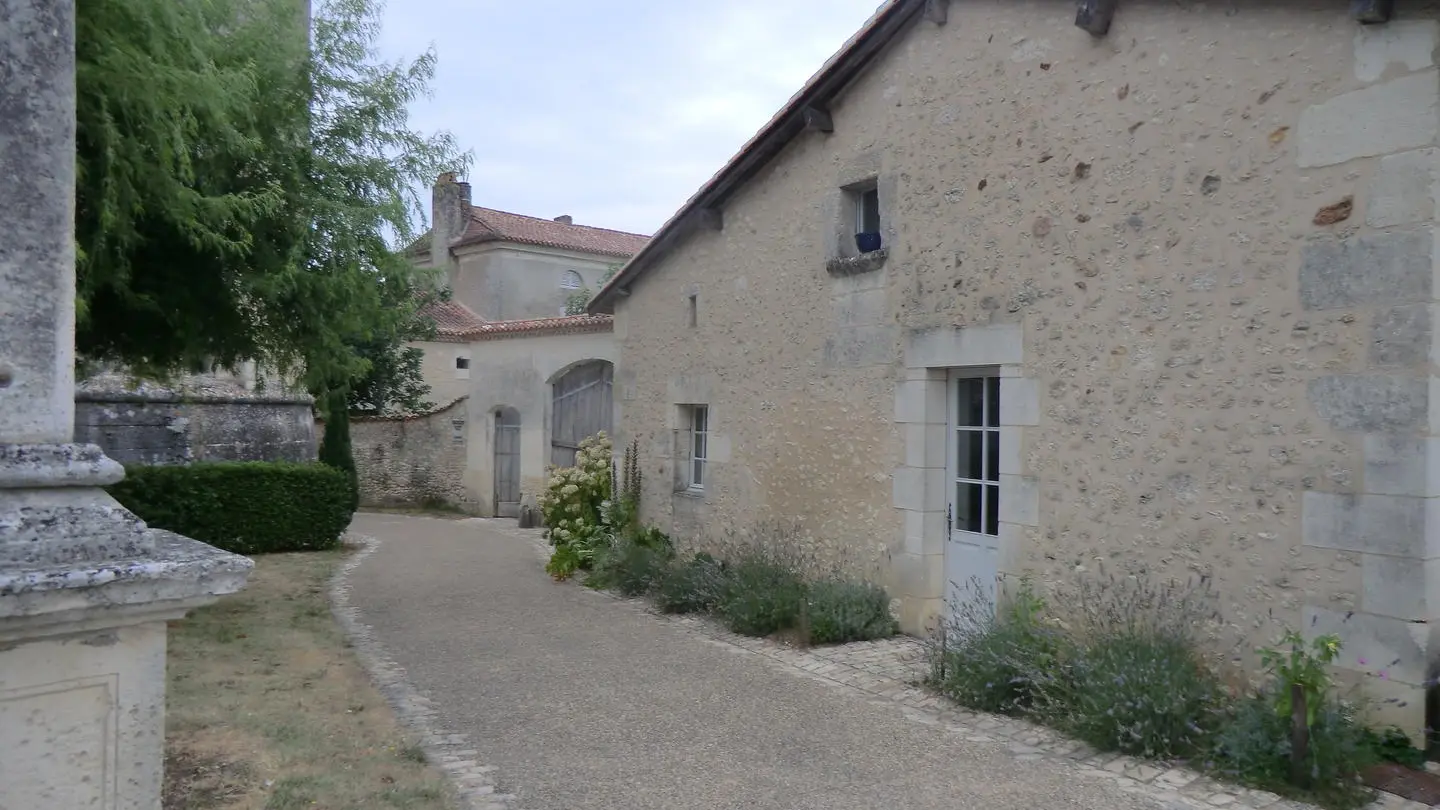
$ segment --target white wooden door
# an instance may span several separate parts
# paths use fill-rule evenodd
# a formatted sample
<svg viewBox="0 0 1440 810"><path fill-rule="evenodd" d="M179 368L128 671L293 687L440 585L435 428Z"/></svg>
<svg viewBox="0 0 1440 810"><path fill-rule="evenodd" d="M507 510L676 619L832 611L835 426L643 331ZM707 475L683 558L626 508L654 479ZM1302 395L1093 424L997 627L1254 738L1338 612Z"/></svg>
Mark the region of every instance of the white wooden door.
<svg viewBox="0 0 1440 810"><path fill-rule="evenodd" d="M948 499L947 522L948 536L945 551L947 597L952 613L963 619L967 606L983 602L993 605L998 571L999 529L999 374L958 370L951 372L948 383L947 485Z"/></svg>

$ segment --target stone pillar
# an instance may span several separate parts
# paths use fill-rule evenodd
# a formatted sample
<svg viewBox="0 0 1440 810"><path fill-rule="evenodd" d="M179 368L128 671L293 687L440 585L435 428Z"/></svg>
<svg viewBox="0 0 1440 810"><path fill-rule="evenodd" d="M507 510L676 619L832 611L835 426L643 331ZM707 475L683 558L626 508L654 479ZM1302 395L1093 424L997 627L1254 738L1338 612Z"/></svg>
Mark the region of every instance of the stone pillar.
<svg viewBox="0 0 1440 810"><path fill-rule="evenodd" d="M92 445L72 445L73 404L75 72L73 0L0 0L0 173L8 200L0 209L0 752L0 808L159 809L163 761L166 621L243 586L251 561L170 533L150 530L101 489L123 477L123 469Z"/></svg>

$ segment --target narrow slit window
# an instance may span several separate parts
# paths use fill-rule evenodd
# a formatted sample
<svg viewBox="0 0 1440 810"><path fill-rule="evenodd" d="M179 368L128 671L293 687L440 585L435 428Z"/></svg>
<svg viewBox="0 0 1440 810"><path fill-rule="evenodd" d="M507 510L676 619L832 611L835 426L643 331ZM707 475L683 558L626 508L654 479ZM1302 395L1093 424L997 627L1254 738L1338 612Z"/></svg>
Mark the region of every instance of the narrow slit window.
<svg viewBox="0 0 1440 810"><path fill-rule="evenodd" d="M690 408L691 422L690 426L691 450L689 488L693 490L703 490L707 479L708 449L708 406L697 405Z"/></svg>
<svg viewBox="0 0 1440 810"><path fill-rule="evenodd" d="M688 296L688 307L687 322L689 327L694 328L698 326L698 294L692 294Z"/></svg>
<svg viewBox="0 0 1440 810"><path fill-rule="evenodd" d="M857 196L857 214L856 233L880 233L880 201L877 187L859 192Z"/></svg>

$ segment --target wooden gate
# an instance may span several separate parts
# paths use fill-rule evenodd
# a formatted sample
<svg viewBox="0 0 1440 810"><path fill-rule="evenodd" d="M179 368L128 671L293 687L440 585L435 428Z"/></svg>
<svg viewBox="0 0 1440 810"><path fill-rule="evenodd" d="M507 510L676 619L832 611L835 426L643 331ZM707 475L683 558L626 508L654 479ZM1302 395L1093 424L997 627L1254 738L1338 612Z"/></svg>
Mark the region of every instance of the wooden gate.
<svg viewBox="0 0 1440 810"><path fill-rule="evenodd" d="M496 517L518 517L521 496L520 481L520 419L517 410L502 407L495 415L494 467L495 509Z"/></svg>
<svg viewBox="0 0 1440 810"><path fill-rule="evenodd" d="M611 432L613 403L612 396L613 366L610 362L597 360L576 366L553 383L551 450L551 464L562 467L574 466L579 445L582 440L601 431Z"/></svg>

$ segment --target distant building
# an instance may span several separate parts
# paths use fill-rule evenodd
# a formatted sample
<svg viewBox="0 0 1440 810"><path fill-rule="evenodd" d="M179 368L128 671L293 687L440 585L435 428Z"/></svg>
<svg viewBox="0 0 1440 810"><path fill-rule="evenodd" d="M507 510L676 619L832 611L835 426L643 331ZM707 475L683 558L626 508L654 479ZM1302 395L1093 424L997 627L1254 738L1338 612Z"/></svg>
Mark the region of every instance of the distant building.
<svg viewBox="0 0 1440 810"><path fill-rule="evenodd" d="M424 376L438 405L468 397L466 491L483 514L515 515L523 493L535 493L544 483L548 464L569 465L581 438L612 427L611 384L615 351L610 316L566 315L568 307L599 289L605 276L644 246L646 236L575 224L569 215L547 220L472 205L470 185L444 173L433 187L432 229L415 260L439 268L454 297L427 310L438 326L436 340L414 344L425 351Z"/></svg>

